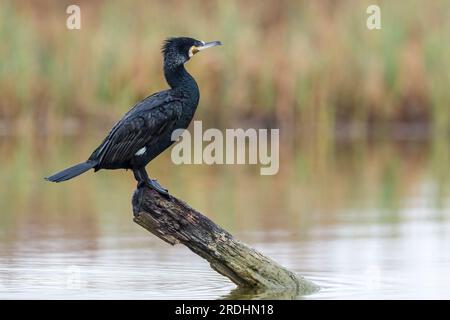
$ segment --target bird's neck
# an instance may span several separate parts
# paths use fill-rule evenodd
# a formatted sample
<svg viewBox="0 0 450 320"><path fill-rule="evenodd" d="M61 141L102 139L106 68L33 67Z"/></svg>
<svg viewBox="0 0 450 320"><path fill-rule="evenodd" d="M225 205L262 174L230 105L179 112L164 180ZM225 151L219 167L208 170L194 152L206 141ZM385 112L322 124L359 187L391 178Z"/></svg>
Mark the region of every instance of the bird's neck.
<svg viewBox="0 0 450 320"><path fill-rule="evenodd" d="M180 128L187 128L192 119L198 105L199 100L200 96L199 89L197 84L193 77L186 71L184 65L179 66L175 67L169 67L164 64L164 73L167 83L170 85L171 89L177 93L176 95L181 97L184 101L183 106L183 114L181 120L178 124Z"/></svg>
<svg viewBox="0 0 450 320"><path fill-rule="evenodd" d="M198 92L198 88L196 82L192 76L188 73L183 65L176 66L164 65L164 72L165 78L167 82L172 89L185 88L193 90Z"/></svg>

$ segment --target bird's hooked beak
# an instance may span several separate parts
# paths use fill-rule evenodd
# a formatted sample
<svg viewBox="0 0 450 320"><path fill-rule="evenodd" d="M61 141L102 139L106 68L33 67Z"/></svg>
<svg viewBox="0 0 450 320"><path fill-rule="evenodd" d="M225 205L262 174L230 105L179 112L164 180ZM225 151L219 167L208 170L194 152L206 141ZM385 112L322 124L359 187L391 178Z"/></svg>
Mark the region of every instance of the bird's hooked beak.
<svg viewBox="0 0 450 320"><path fill-rule="evenodd" d="M221 41L217 41L205 42L202 41L202 45L200 46L192 46L189 51L189 57L191 57L195 54L203 50L217 46L222 45Z"/></svg>

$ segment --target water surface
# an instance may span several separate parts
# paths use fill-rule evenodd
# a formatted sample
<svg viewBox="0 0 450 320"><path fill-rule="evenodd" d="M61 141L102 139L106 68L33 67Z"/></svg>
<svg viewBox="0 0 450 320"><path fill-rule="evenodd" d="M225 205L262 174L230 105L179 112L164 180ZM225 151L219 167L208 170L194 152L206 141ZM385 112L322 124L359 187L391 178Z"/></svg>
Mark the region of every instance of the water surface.
<svg viewBox="0 0 450 320"><path fill-rule="evenodd" d="M259 166L174 166L167 155L157 159L149 169L170 191L227 229L240 239L271 257L283 265L322 286L321 291L305 296L284 295L280 298L311 299L413 299L450 298L450 213L448 147L445 142L418 141L414 142L353 142L320 146L302 141L294 148L282 147L280 173L273 177L259 176ZM34 138L16 137L0 138L0 178L0 298L37 299L91 298L96 299L192 299L267 298L281 297L261 294L255 295L234 291L235 285L210 269L207 263L181 245L171 247L132 222L130 199L135 186L131 173L124 171L89 173L75 180L57 185L44 182L42 177L84 158L100 139L99 137L73 136L37 143Z"/></svg>

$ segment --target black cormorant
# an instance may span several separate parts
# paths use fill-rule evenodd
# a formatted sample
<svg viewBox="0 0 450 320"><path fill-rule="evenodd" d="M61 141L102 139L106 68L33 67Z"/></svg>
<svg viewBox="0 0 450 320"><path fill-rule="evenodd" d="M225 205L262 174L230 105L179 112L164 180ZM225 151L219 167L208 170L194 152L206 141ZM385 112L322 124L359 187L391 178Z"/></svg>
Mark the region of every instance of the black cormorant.
<svg viewBox="0 0 450 320"><path fill-rule="evenodd" d="M197 52L222 44L218 41L206 42L186 37L168 38L161 49L164 57L164 76L171 89L156 93L139 102L130 110L124 116L111 130L99 147L94 151L87 161L66 169L45 179L54 182L59 182L71 179L93 168L96 171L103 169L131 169L139 186L146 185L163 194L167 194L167 190L162 187L157 181L149 178L145 168L148 163L170 146L173 142L171 138L172 132L176 129L186 129L194 116L199 100L199 91L196 81L186 70L184 64Z"/></svg>

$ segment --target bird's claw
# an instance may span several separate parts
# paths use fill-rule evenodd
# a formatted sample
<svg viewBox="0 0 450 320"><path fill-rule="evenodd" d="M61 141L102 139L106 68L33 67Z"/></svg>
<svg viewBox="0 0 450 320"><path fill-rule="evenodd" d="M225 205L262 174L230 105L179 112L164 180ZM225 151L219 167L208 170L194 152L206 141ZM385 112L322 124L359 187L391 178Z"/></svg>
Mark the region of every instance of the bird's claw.
<svg viewBox="0 0 450 320"><path fill-rule="evenodd" d="M145 182L139 182L138 184L138 188L144 185L145 185L150 188L165 196L169 196L168 190L161 186L156 179L149 179Z"/></svg>

